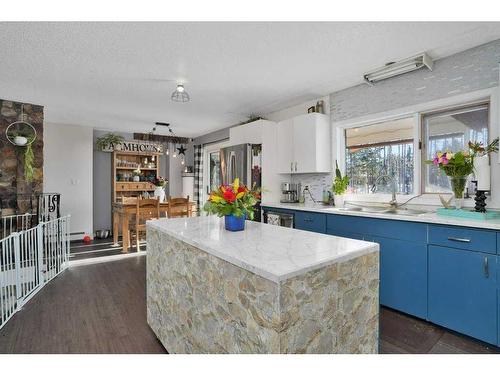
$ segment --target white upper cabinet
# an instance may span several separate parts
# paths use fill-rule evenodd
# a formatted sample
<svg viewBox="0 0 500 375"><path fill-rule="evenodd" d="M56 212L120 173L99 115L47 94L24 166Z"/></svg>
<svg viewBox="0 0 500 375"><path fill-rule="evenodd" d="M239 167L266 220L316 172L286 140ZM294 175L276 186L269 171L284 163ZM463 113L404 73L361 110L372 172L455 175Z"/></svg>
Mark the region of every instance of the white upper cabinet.
<svg viewBox="0 0 500 375"><path fill-rule="evenodd" d="M246 143L257 144L262 144L262 138L263 128L273 123L273 122L266 120L261 119L245 124L233 127L229 129L230 136L230 140L229 144L234 145Z"/></svg>
<svg viewBox="0 0 500 375"><path fill-rule="evenodd" d="M276 153L277 163L276 161L277 168L279 173L291 173L293 169L293 120L289 119L278 123L276 127L276 135L277 145L275 145L277 151Z"/></svg>
<svg viewBox="0 0 500 375"><path fill-rule="evenodd" d="M279 173L331 173L331 155L330 146L331 142L329 117L325 115L316 113L312 113L295 117L277 124L277 133L278 169Z"/></svg>

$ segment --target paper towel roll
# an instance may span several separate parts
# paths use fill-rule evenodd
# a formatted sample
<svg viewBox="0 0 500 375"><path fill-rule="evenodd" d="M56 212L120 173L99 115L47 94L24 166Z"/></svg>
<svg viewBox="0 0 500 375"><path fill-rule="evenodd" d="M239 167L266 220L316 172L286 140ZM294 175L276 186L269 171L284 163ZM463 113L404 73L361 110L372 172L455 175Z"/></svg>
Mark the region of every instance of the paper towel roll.
<svg viewBox="0 0 500 375"><path fill-rule="evenodd" d="M474 173L476 177L477 183L477 190L484 191L489 191L491 187L490 180L490 174L489 159L488 155L483 156L474 158Z"/></svg>

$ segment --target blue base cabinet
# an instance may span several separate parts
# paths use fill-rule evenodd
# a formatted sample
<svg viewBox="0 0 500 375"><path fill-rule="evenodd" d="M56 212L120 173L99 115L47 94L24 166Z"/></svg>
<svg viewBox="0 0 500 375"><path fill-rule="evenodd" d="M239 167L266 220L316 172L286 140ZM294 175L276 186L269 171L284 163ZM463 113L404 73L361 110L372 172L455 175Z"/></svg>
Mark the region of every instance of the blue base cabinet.
<svg viewBox="0 0 500 375"><path fill-rule="evenodd" d="M327 234L380 243L380 304L429 321L494 345L500 346L500 231L446 225L421 223L396 220L290 210L295 216L295 228Z"/></svg>
<svg viewBox="0 0 500 375"><path fill-rule="evenodd" d="M320 233L326 233L326 214L297 211L294 215L295 224L295 228L308 231Z"/></svg>
<svg viewBox="0 0 500 375"><path fill-rule="evenodd" d="M401 240L377 237L373 237L372 241L380 244L380 303L384 305L415 316L423 319L427 319L427 244L414 243Z"/></svg>
<svg viewBox="0 0 500 375"><path fill-rule="evenodd" d="M492 344L498 344L497 295L496 276L497 278L496 256L485 253L474 252L438 246L429 245L428 254L429 259L428 298L428 316L430 321L456 331L476 338Z"/></svg>

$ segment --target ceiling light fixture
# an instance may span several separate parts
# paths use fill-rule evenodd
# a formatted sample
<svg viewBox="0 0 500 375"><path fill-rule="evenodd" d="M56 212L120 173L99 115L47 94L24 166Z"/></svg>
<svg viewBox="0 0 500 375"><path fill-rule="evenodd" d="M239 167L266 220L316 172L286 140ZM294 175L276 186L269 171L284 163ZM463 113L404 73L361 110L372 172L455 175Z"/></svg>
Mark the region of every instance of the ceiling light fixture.
<svg viewBox="0 0 500 375"><path fill-rule="evenodd" d="M177 84L176 90L172 93L171 98L172 101L179 102L186 102L190 101L190 97L189 95L182 84Z"/></svg>
<svg viewBox="0 0 500 375"><path fill-rule="evenodd" d="M392 62L388 63L383 67L373 70L363 75L364 80L369 84L406 73L425 67L432 71L433 61L431 57L425 53L417 55L397 62Z"/></svg>

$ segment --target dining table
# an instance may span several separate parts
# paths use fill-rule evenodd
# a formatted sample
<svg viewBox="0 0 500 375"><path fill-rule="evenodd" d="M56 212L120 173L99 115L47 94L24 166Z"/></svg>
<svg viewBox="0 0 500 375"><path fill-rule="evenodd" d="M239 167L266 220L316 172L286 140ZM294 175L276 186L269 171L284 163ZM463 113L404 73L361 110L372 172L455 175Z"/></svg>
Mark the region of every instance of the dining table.
<svg viewBox="0 0 500 375"><path fill-rule="evenodd" d="M130 243L129 228L132 216L136 214L137 207L135 203L114 202L112 205L113 227L113 246L119 246L118 239L121 231L123 246L122 252L127 253L129 252ZM160 202L160 217L167 217L167 214L169 205L167 201L163 202ZM193 202L189 202L189 212L188 216L193 216L196 210L195 211L196 204Z"/></svg>

